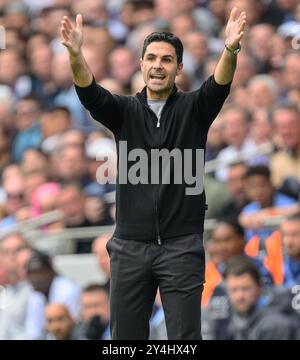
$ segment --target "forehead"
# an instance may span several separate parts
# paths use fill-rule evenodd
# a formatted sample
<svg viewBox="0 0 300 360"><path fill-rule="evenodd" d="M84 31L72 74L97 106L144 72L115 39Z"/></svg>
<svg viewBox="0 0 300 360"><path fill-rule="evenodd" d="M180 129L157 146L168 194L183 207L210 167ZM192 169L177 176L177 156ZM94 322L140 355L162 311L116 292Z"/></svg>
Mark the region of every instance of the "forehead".
<svg viewBox="0 0 300 360"><path fill-rule="evenodd" d="M285 221L281 226L281 229L284 230L292 228L294 229L295 228L300 228L300 220L289 220Z"/></svg>
<svg viewBox="0 0 300 360"><path fill-rule="evenodd" d="M172 56L176 56L176 52L174 47L170 44L166 42L160 41L162 42L153 42L148 45L145 52L145 55L150 54L148 53L154 54L158 56L164 56L168 55Z"/></svg>

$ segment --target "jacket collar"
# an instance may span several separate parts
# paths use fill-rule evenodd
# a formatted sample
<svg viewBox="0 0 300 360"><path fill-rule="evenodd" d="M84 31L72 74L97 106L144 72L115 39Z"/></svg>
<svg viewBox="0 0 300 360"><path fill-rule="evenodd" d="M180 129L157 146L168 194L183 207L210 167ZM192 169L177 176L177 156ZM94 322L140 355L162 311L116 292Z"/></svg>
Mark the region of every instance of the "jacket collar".
<svg viewBox="0 0 300 360"><path fill-rule="evenodd" d="M141 92L136 93L136 95L140 101L142 103L148 106L147 99L147 86L145 86L142 90ZM174 85L171 93L167 99L167 103L168 103L173 99L174 99L178 91L178 90L175 84Z"/></svg>

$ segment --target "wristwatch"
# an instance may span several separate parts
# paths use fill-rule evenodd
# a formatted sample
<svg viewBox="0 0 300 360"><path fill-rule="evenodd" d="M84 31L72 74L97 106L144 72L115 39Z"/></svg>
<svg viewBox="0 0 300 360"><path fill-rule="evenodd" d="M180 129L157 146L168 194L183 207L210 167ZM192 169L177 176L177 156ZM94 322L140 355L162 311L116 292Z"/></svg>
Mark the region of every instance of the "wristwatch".
<svg viewBox="0 0 300 360"><path fill-rule="evenodd" d="M235 55L237 55L241 50L241 44L239 43L237 48L235 49L233 49L227 46L225 42L225 46L226 50L227 50L231 53Z"/></svg>

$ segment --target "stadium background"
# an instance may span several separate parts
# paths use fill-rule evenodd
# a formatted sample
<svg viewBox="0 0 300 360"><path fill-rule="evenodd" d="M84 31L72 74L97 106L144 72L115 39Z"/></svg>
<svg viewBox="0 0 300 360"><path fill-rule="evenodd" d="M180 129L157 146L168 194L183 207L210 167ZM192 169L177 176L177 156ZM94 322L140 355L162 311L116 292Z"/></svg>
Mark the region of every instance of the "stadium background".
<svg viewBox="0 0 300 360"><path fill-rule="evenodd" d="M73 87L67 52L60 42L60 21L67 14L74 22L74 14L82 13L84 21L84 54L98 83L116 94L134 94L142 89L144 84L139 68L140 52L145 35L157 30L168 30L180 37L184 45L184 72L175 82L181 91L196 90L213 71L224 45L223 34L230 10L235 6L247 12L247 27L230 96L210 130L207 144L205 177L208 209L206 216L205 233L207 256L207 284L202 305L204 338L227 338L226 328L220 336L214 329L218 321L230 323L227 311L235 306L228 301L221 269L233 256L246 254L259 261L258 268L263 267L270 275L272 284L265 282L262 290L279 300L261 312L260 319L270 310L272 319L282 315L288 329L300 326L295 286L300 278L300 220L296 218L299 211L300 168L300 2L295 0L71 0L16 1L0 0L0 176L0 286L0 339L15 339L54 338L59 335L74 338L109 338L109 311L108 306L109 260L105 245L113 230L114 218L114 185L101 185L97 182L98 156L115 156L114 139L105 128L93 120L80 104ZM31 272L40 269L40 281L46 282L53 266L60 276L56 275L57 286L48 299L33 291L29 283L28 266ZM160 300L158 294L151 321L151 338L166 339L166 333ZM293 255L285 240L285 218L295 214L298 229L293 236ZM62 330L55 335L50 331L46 332L45 307L50 315L61 314ZM293 258L293 274L287 273L286 263ZM300 338L298 333L286 331L286 338ZM66 304L49 308L47 302Z"/></svg>

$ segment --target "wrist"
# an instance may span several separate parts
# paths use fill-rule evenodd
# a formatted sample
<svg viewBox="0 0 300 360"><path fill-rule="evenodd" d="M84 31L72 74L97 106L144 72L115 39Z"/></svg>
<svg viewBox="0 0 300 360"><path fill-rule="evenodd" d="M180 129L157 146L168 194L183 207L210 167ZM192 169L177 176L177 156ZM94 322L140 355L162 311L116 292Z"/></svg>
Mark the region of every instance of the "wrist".
<svg viewBox="0 0 300 360"><path fill-rule="evenodd" d="M225 49L232 54L237 55L241 50L241 45L240 43L236 44L233 45L229 43L226 40L225 43Z"/></svg>

